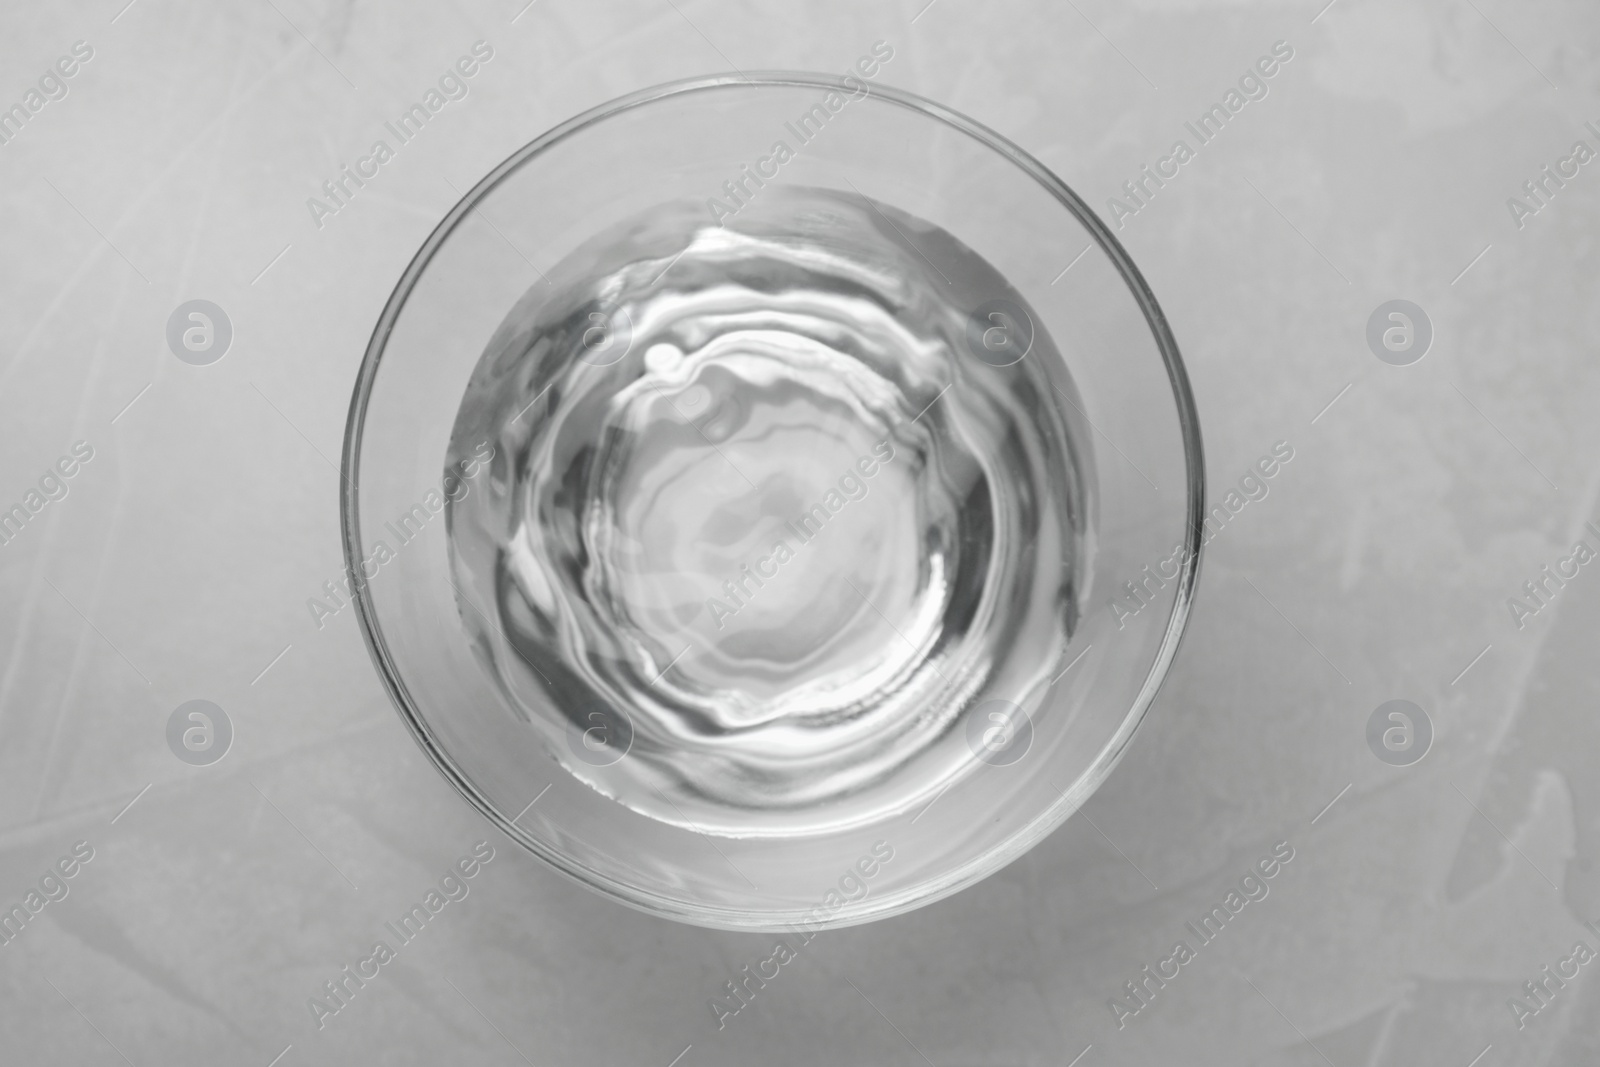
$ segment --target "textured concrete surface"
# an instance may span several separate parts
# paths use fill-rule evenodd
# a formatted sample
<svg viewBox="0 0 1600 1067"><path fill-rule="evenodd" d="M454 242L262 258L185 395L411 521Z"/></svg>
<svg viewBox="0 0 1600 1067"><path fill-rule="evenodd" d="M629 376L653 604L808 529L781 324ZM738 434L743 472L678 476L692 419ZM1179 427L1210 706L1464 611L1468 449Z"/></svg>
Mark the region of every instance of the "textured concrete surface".
<svg viewBox="0 0 1600 1067"><path fill-rule="evenodd" d="M1573 146L1600 150L1600 19L1586 3L1148 0L850 3L516 0L389 4L310 0L108 0L0 13L0 105L41 103L0 155L0 509L19 503L80 440L94 452L0 553L0 904L21 904L48 874L51 900L0 951L0 1056L6 1063L475 1064L1224 1064L1443 1067L1592 1064L1600 1057L1600 963L1580 964L1573 945L1600 948L1599 744L1593 642L1600 629L1600 572L1572 554L1597 512L1596 236L1600 234L1600 174ZM340 570L335 465L356 366L378 311L412 252L458 194L517 146L577 111L650 83L732 67L839 70L880 37L898 49L886 80L962 109L1030 149L1104 212L1149 278L1183 346L1200 404L1215 495L1281 440L1297 457L1211 544L1192 626L1168 683L1123 764L1083 811L1035 851L974 889L905 917L821 937L720 1032L706 1002L770 941L655 921L573 887L493 834L425 761L381 692L349 611L316 630L303 603ZM495 50L470 85L341 212L314 224L305 201L477 40ZM320 1028L306 1003L482 839L496 850L470 887ZM1280 40L1293 57L1131 215L1107 202L1153 165ZM217 702L236 731L226 759L200 768L176 760L164 734L174 707L193 698ZM168 315L196 297L225 308L234 335L225 359L196 368L168 352ZM1367 744L1368 717L1390 699L1413 700L1432 722L1432 750L1411 766L1385 764ZM1368 316L1392 298L1420 305L1434 333L1423 360L1393 367L1368 348ZM1210 944L1188 931L1282 841L1294 855ZM1181 938L1193 953L1135 1014L1124 985L1162 967ZM46 73L81 40L94 52L59 81ZM1545 565L1577 574L1527 596ZM1547 163L1569 177L1525 193Z"/></svg>

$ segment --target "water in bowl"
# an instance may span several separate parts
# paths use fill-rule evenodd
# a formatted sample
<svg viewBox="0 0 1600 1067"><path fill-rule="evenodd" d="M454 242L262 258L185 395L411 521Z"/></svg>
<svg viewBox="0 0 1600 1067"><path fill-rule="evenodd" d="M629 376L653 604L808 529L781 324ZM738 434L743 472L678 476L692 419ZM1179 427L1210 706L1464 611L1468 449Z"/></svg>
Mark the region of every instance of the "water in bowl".
<svg viewBox="0 0 1600 1067"><path fill-rule="evenodd" d="M449 505L450 554L462 622L509 706L570 774L642 815L711 835L785 837L860 825L927 804L957 776L1003 764L1041 732L1046 695L1083 608L1092 523L1085 418L1061 355L1018 291L957 238L907 213L847 192L773 186L732 218L715 221L702 203L667 203L592 238L539 280L509 313L473 372L456 420L447 467L493 446L494 460L474 491Z"/></svg>

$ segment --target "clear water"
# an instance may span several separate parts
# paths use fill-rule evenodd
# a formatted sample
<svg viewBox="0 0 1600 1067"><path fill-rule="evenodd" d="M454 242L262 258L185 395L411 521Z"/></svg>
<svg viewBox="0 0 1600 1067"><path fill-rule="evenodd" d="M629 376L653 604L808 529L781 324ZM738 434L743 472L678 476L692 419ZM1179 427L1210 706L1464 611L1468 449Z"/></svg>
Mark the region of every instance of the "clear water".
<svg viewBox="0 0 1600 1067"><path fill-rule="evenodd" d="M1081 405L1050 338L1006 280L950 234L886 205L822 190L774 187L719 227L700 203L667 204L592 239L526 293L487 347L461 403L448 464L493 443L490 476L449 511L450 543L463 623L510 704L570 773L629 807L664 822L732 836L791 836L856 824L927 803L951 778L983 767L969 714L979 707L1018 706L1034 718L1081 611L1090 523Z"/></svg>

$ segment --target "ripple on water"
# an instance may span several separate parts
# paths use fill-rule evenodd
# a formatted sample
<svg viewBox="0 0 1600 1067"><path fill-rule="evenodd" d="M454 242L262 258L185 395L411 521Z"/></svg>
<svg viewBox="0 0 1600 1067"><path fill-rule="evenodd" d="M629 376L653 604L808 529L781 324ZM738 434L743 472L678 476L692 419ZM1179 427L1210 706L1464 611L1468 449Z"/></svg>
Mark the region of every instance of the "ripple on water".
<svg viewBox="0 0 1600 1067"><path fill-rule="evenodd" d="M449 506L452 563L459 588L494 617L462 605L480 657L522 719L551 738L550 751L579 779L647 816L708 832L782 837L838 828L911 808L975 765L962 716L989 698L1028 703L1042 691L1079 617L1087 549L1086 441L1070 377L1035 315L1025 359L1009 364L973 347L996 300L1029 316L1026 302L990 265L947 233L900 211L829 190L776 188L721 228L697 204L669 203L596 237L557 266L516 305L485 351L461 402L447 463L489 439L497 454L486 489Z"/></svg>

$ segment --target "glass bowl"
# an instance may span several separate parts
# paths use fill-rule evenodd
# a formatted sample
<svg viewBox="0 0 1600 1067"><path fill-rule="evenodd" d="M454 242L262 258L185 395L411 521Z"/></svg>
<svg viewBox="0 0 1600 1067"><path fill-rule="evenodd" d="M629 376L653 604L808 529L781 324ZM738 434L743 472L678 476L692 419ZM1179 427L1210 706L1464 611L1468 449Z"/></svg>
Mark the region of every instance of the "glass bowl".
<svg viewBox="0 0 1600 1067"><path fill-rule="evenodd" d="M1184 629L1198 572L1204 513L1201 438L1180 352L1152 293L1122 246L1080 198L1038 161L991 130L940 105L877 83L882 67L865 61L847 78L780 72L694 79L636 92L573 118L521 148L481 180L443 219L408 266L375 327L356 385L344 444L341 510L345 557L363 634L389 695L425 752L457 789L507 836L579 883L646 912L716 928L813 930L891 916L957 891L1017 858L1075 811L1112 770L1158 690ZM629 803L625 759L700 759L689 747L677 754L628 706L595 709L509 686L490 664L508 617L489 591L474 584L452 535L474 502L512 491L522 457L489 445L464 455L455 439L463 399L481 364L559 288L560 271L600 234L704 202L708 225L748 228L794 198L835 196L873 224L911 265L945 279L947 297L970 314L952 386L1021 371L1048 385L1071 444L1071 544L1037 542L1019 557L1059 609L1013 630L998 668L956 705L905 724L927 735L919 783L852 807L853 794L764 823L704 815L691 788ZM584 336L599 367L620 359L634 325L603 307ZM980 283L945 276L956 247L985 263ZM1020 610L1037 599L1025 579L997 600ZM676 259L669 244L653 251L668 288ZM663 676L675 665L652 653L643 664ZM548 408L532 406L517 418L546 419Z"/></svg>

